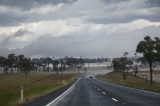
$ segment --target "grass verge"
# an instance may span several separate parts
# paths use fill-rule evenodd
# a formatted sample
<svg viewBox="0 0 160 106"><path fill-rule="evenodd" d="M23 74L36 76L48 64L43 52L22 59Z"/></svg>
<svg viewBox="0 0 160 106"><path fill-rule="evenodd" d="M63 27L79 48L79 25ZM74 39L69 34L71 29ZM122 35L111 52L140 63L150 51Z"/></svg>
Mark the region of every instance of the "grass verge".
<svg viewBox="0 0 160 106"><path fill-rule="evenodd" d="M128 74L126 72L127 79L125 80L123 80L122 73L120 72L110 72L110 73L103 75L101 75L97 76L97 78L102 80L110 82L115 84L131 87L141 89L155 92L159 92L160 94L160 83L158 83L154 82L153 84L149 84L149 82L142 78L133 76L134 75Z"/></svg>
<svg viewBox="0 0 160 106"><path fill-rule="evenodd" d="M31 73L33 74L29 74L26 78L24 74L3 75L0 75L0 106L15 106L20 105L20 91L21 85L24 85L24 102L27 102L32 100L40 96L42 96L48 93L65 85L69 83L76 75L77 74L58 74L40 73Z"/></svg>

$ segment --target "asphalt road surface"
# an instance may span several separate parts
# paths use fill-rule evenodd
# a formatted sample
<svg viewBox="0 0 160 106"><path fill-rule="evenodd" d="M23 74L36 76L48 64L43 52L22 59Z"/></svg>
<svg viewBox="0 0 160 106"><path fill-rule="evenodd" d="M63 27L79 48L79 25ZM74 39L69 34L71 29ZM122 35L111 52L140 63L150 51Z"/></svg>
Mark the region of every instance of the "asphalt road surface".
<svg viewBox="0 0 160 106"><path fill-rule="evenodd" d="M98 80L94 78L89 78L88 76L84 75L83 74L71 88L69 91L65 91L67 92L66 95L63 96L58 98L59 99L55 101L55 100L53 101L49 104L46 106L160 106L160 94L135 89L121 86L116 85Z"/></svg>

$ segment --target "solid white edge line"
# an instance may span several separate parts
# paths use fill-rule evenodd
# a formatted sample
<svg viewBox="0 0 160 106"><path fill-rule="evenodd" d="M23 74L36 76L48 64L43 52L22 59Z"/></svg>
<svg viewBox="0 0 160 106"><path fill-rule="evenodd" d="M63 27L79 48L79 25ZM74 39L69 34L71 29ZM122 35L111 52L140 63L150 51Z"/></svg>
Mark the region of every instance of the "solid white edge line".
<svg viewBox="0 0 160 106"><path fill-rule="evenodd" d="M111 99L114 100L116 102L118 102L118 100L114 98Z"/></svg>
<svg viewBox="0 0 160 106"><path fill-rule="evenodd" d="M160 95L160 93L153 92L145 90L134 88L129 87L116 84L115 84L101 80L97 79L95 79L104 83L107 83L112 85L121 87L135 90L140 91L141 91L154 94L159 95Z"/></svg>
<svg viewBox="0 0 160 106"><path fill-rule="evenodd" d="M51 105L59 99L69 92L74 86L78 81L80 79L76 79L78 80L69 88L59 96L45 106L50 106Z"/></svg>

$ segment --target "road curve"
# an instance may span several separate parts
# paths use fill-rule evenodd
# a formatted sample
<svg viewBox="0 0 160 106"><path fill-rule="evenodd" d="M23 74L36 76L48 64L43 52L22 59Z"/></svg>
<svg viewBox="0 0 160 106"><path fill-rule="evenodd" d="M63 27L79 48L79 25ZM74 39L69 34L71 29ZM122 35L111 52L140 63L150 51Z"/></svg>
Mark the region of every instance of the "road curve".
<svg viewBox="0 0 160 106"><path fill-rule="evenodd" d="M141 90L134 89L117 85L98 80L94 78L93 79L89 78L85 75L84 75L79 78L79 79L72 87L68 93L62 97L55 103L56 102L52 102L47 106L160 106L160 94L159 94L148 92Z"/></svg>

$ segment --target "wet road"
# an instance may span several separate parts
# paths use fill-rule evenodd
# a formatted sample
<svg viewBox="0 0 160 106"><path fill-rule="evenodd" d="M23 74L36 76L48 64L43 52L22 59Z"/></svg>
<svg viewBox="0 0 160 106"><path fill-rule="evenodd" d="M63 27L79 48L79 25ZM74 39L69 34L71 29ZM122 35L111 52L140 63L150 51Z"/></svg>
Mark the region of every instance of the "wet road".
<svg viewBox="0 0 160 106"><path fill-rule="evenodd" d="M63 96L59 98L55 101L53 101L47 106L160 106L160 94L153 93L126 87L116 85L98 80L94 78L89 78L88 76L84 75L82 75L78 80L69 90L65 92Z"/></svg>

